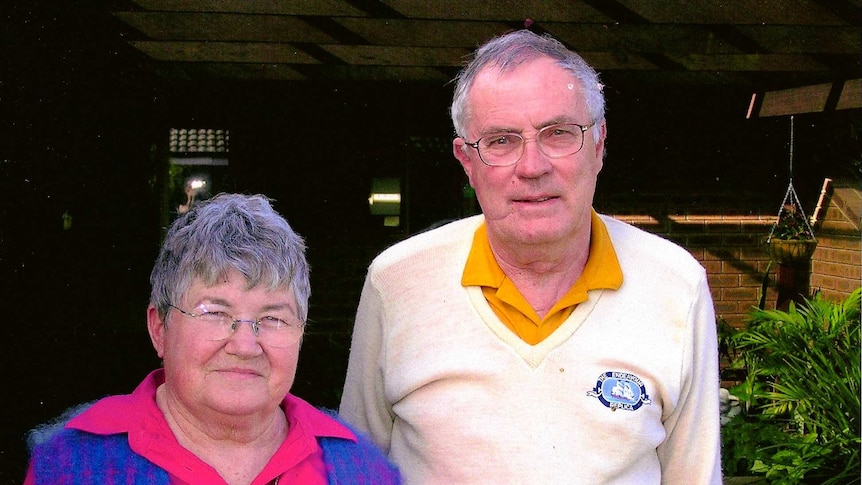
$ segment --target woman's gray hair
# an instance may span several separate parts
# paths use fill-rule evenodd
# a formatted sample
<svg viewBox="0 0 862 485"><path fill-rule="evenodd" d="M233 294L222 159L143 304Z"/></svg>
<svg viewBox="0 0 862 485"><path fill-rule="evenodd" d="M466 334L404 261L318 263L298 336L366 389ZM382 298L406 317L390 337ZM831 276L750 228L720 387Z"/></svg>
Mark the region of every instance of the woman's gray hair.
<svg viewBox="0 0 862 485"><path fill-rule="evenodd" d="M171 224L150 276L151 288L150 302L164 319L170 304L176 305L188 290L195 278L200 278L205 285L212 285L234 270L245 276L249 289L261 285L269 289L285 289L293 291L298 307L298 317L306 322L310 294L309 271L303 239L293 231L285 219L274 210L268 198L261 195L221 194L200 203Z"/></svg>
<svg viewBox="0 0 862 485"><path fill-rule="evenodd" d="M473 57L455 79L456 84L451 109L451 115L456 136L466 138L466 123L470 115L469 92L478 73L487 66L496 66L500 73L511 71L525 62L548 56L556 61L559 66L569 71L580 83L584 94L587 107L592 122L597 122L605 118L605 99L598 73L577 54L549 35L540 36L528 30L519 30L492 39L477 49ZM593 130L593 136L597 141L600 133L597 123Z"/></svg>

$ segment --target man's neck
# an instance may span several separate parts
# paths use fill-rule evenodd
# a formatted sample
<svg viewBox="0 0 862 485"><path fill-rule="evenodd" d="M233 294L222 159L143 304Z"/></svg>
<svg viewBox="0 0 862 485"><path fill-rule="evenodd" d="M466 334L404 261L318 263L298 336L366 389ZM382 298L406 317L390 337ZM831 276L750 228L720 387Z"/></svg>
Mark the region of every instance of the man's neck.
<svg viewBox="0 0 862 485"><path fill-rule="evenodd" d="M505 244L497 244L489 237L492 251L500 267L540 317L544 317L548 310L563 297L581 276L589 257L590 234L560 244L524 245L516 247Z"/></svg>

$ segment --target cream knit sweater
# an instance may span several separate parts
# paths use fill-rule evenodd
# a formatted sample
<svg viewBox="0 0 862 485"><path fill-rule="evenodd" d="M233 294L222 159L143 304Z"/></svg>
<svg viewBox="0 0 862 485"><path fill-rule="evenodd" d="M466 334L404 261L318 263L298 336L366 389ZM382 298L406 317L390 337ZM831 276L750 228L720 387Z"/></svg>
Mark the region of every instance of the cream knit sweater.
<svg viewBox="0 0 862 485"><path fill-rule="evenodd" d="M719 449L719 388L715 317L704 270L685 250L665 240L603 215L625 276L620 290L595 290L552 335L534 347L524 343L501 323L476 287L464 289L459 283L475 229L483 222L479 215L418 235L383 252L370 266L359 305L340 415L373 438L400 468L407 485L430 484L721 484Z"/></svg>

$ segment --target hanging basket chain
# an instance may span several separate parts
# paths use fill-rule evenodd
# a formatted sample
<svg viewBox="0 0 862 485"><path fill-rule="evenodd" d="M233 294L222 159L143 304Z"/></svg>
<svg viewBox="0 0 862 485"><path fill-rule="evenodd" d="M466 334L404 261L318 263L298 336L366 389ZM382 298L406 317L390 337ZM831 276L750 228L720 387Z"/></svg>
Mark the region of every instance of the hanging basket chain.
<svg viewBox="0 0 862 485"><path fill-rule="evenodd" d="M771 241L774 233L781 219L782 212L786 211L789 205L799 211L808 233L811 235L811 239L816 241L813 230L810 225L801 203L793 185L793 166L794 144L794 116L790 116L790 136L789 159L789 184L783 200L779 208L776 219L767 238L767 244Z"/></svg>
<svg viewBox="0 0 862 485"><path fill-rule="evenodd" d="M794 117L792 114L790 117L790 134L789 157L789 176L790 184L792 187L793 173L793 168L794 146Z"/></svg>

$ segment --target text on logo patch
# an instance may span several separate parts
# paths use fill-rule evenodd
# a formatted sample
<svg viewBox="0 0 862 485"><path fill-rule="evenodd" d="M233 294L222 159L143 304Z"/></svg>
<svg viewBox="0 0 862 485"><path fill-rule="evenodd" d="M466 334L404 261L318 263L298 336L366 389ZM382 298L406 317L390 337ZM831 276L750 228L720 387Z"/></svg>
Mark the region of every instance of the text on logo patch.
<svg viewBox="0 0 862 485"><path fill-rule="evenodd" d="M587 396L596 398L605 406L614 411L621 409L631 411L635 411L645 404L651 404L651 400L646 391L643 381L632 373L608 371L599 376L595 387L587 392Z"/></svg>

